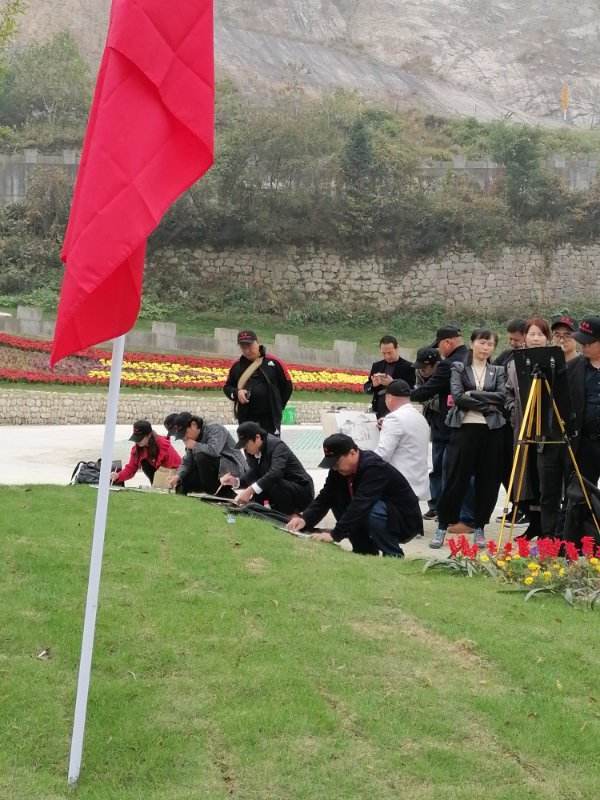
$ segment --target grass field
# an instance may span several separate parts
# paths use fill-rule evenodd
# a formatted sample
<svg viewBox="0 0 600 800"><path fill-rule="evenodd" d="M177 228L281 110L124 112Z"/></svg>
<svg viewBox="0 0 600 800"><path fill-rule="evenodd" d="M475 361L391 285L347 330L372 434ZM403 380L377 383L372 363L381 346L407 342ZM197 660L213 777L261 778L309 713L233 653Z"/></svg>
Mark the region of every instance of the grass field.
<svg viewBox="0 0 600 800"><path fill-rule="evenodd" d="M437 800L594 799L600 795L597 762L600 716L597 660L600 616L552 598L524 603L522 597L500 593L493 581L422 573L422 564L355 556L328 545L297 540L251 519L228 525L222 512L187 498L126 493L111 495L84 764L79 789L66 791L66 774L95 492L86 487L0 488L0 695L1 699L0 796L3 800L55 800L72 796L89 800L260 800L318 800L333 798ZM48 648L51 658L36 657Z"/></svg>

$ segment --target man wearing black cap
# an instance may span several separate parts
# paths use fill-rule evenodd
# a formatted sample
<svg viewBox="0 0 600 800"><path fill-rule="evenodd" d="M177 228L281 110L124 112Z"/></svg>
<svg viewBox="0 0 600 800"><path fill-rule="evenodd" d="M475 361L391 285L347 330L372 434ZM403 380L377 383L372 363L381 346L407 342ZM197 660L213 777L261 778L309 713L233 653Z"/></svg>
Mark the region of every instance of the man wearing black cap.
<svg viewBox="0 0 600 800"><path fill-rule="evenodd" d="M368 380L364 385L364 391L372 396L372 409L379 420L388 413L385 401L385 392L387 387L393 380L400 379L405 380L411 388L415 386L415 371L413 365L399 355L398 341L394 336L386 335L381 338L379 345L382 360L373 363Z"/></svg>
<svg viewBox="0 0 600 800"><path fill-rule="evenodd" d="M323 442L324 457L319 466L330 469L325 484L317 497L303 513L288 522L289 530L313 529L330 510L337 521L333 531L314 534L312 538L328 542L349 539L355 553L403 557L403 552L399 544L409 541L424 530L417 498L404 476L374 452L360 450L352 438L343 434L333 434Z"/></svg>
<svg viewBox="0 0 600 800"><path fill-rule="evenodd" d="M375 453L394 466L407 480L419 500L429 500L430 493L429 488L428 455L430 433L428 425L424 417L410 401L411 388L404 380L395 380L386 388L385 401L389 414L384 418L379 441Z"/></svg>
<svg viewBox="0 0 600 800"><path fill-rule="evenodd" d="M589 316L582 319L573 337L581 345L583 357L572 359L567 366L573 418L571 426L575 431L572 443L580 470L583 476L596 485L600 476L600 316Z"/></svg>
<svg viewBox="0 0 600 800"><path fill-rule="evenodd" d="M573 335L578 329L578 323L573 317L567 314L561 314L553 317L551 321L552 345L560 346L564 353L566 362L570 361L577 357L577 342Z"/></svg>
<svg viewBox="0 0 600 800"><path fill-rule="evenodd" d="M220 476L229 473L240 476L245 469L245 462L241 453L236 449L234 440L225 427L216 423L207 423L200 417L187 412L181 412L174 421L172 429L176 439L183 440L186 448L185 455L176 475L170 481L171 488L176 488L179 493L202 492L214 495L220 485Z"/></svg>
<svg viewBox="0 0 600 800"><path fill-rule="evenodd" d="M257 502L268 501L271 508L282 513L290 515L302 511L314 498L314 488L312 479L293 452L280 438L268 433L255 422L245 422L237 428L238 441L235 447L244 449L247 463L247 470L239 477L229 474L221 477L221 484L245 490L238 495L238 502L244 504L253 500Z"/></svg>
<svg viewBox="0 0 600 800"><path fill-rule="evenodd" d="M440 449L437 445L438 440L445 437L445 429L439 430L445 424L440 415L440 407L439 396L435 395L430 400L422 401L423 415L429 426L432 445L432 468L429 474L429 490L428 511L423 515L425 519L436 519L437 515L436 505L437 499L441 494L443 458L443 448ZM427 383L433 374L440 359L439 351L435 348L429 346L418 349L414 365L416 372L416 388L420 387Z"/></svg>
<svg viewBox="0 0 600 800"><path fill-rule="evenodd" d="M441 480L430 482L431 496L430 509L424 517L431 520L436 513L437 503L443 489L444 461L448 457L447 453L451 430L445 423L448 412L448 399L451 394L450 383L451 367L454 362L466 362L469 352L463 341L461 329L450 323L437 330L435 340L430 347L438 349L441 359L432 375L426 383L416 388L411 394L411 401L421 403L437 398L439 407L438 415L430 414L429 418L432 434L432 446L433 476L442 475ZM473 521L472 505L472 489L465 499L461 513L461 522L470 528Z"/></svg>
<svg viewBox="0 0 600 800"><path fill-rule="evenodd" d="M293 391L293 385L285 364L266 352L264 346L260 345L256 332L249 330L243 330L238 333L237 340L242 354L239 360L233 364L229 372L224 388L225 395L234 402L234 410L236 418L240 423L247 421L257 422L263 429L272 434L279 435L283 411Z"/></svg>

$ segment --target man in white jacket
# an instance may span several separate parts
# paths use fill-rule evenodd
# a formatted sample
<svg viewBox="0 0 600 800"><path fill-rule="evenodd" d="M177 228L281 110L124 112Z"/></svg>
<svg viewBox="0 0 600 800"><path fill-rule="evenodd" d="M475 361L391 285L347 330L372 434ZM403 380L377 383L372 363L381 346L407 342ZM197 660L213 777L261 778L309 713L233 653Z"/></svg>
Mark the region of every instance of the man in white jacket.
<svg viewBox="0 0 600 800"><path fill-rule="evenodd" d="M399 378L388 385L385 396L385 403L390 413L384 417L378 446L375 452L382 458L393 466L404 476L420 501L429 499L429 476L428 455L430 434L429 425L421 413L410 402L411 386Z"/></svg>

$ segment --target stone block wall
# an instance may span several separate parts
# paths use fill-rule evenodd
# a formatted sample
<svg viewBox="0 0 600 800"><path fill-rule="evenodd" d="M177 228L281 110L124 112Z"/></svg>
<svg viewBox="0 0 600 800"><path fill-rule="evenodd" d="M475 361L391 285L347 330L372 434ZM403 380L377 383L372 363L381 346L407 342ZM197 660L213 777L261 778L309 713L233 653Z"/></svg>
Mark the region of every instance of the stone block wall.
<svg viewBox="0 0 600 800"><path fill-rule="evenodd" d="M106 409L106 393L70 393L29 390L0 390L0 425L65 425L104 424ZM185 393L180 395L138 394L125 393L120 396L118 415L118 424L129 424L138 419L149 419L160 433L163 419L171 412L189 410L213 422L230 425L235 422L232 403L225 398L205 397L196 393ZM321 411L330 410L333 405L329 402L296 402L292 400L289 405L296 408L298 423L320 423ZM362 401L343 405L365 411L369 403L369 397Z"/></svg>
<svg viewBox="0 0 600 800"><path fill-rule="evenodd" d="M230 286L232 281L241 287L268 287L271 294L289 300L291 291L303 300L328 301L350 306L391 311L441 306L455 317L462 311L478 309L483 314L497 312L511 314L545 306L584 303L594 308L600 305L600 243L584 247L562 246L549 255L529 248L505 248L486 257L463 251L451 251L408 264L401 264L373 256L355 260L322 251L290 248L278 252L244 249L223 252L208 248L158 250L149 257L149 270L160 270L164 264L178 262L197 284Z"/></svg>

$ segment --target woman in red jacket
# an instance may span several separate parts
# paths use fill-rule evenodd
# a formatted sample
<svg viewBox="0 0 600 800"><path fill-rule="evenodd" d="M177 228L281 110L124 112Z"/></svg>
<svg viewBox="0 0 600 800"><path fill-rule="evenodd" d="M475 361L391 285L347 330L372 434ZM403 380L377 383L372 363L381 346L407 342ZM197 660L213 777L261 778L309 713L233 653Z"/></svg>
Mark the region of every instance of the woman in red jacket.
<svg viewBox="0 0 600 800"><path fill-rule="evenodd" d="M112 483L122 483L130 479L141 469L148 478L152 485L155 473L159 467L172 468L178 468L181 463L181 457L173 447L169 438L158 435L153 430L150 422L146 420L141 420L134 423L133 430L130 440L135 443L131 451L129 462L124 468L117 472L112 473L111 477Z"/></svg>

